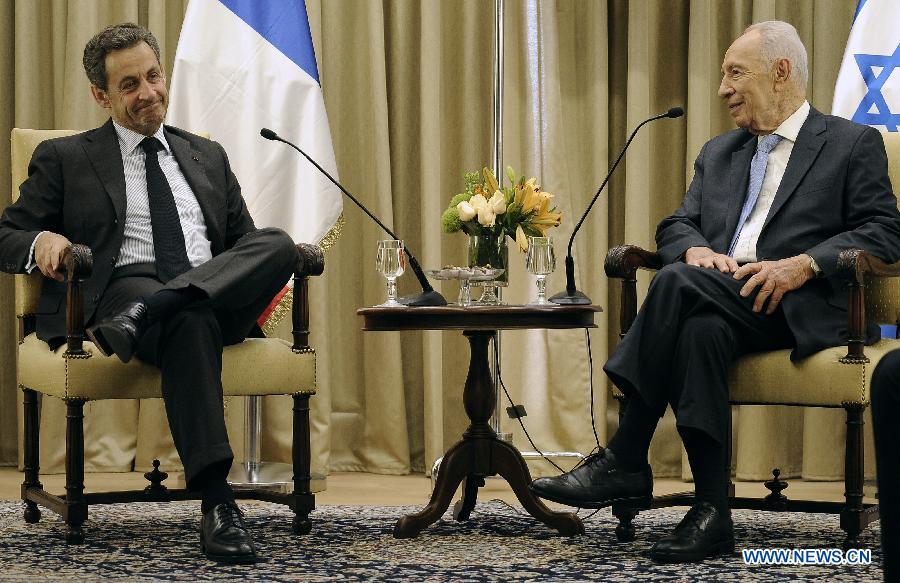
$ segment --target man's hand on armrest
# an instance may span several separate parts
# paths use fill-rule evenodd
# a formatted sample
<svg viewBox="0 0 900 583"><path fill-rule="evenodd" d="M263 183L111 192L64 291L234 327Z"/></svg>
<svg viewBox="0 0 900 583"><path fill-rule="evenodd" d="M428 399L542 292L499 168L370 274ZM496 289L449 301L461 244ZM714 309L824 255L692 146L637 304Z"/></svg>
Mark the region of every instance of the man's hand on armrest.
<svg viewBox="0 0 900 583"><path fill-rule="evenodd" d="M805 253L797 256L776 261L765 261L745 264L736 270L733 277L738 281L750 274L753 274L740 291L741 297L748 297L758 285L759 287L752 311L759 313L768 299L766 314L772 315L776 309L785 293L798 289L808 281L814 278L815 274L811 266L811 257Z"/></svg>
<svg viewBox="0 0 900 583"><path fill-rule="evenodd" d="M34 261L44 276L60 281L64 281L65 275L59 270L62 266L64 251L73 244L65 237L61 235L47 231L38 235L35 242L34 255Z"/></svg>
<svg viewBox="0 0 900 583"><path fill-rule="evenodd" d="M725 255L716 253L711 249L707 247L691 247L685 252L684 261L686 264L711 269L717 269L724 273L733 273L738 270L738 264L732 257Z"/></svg>

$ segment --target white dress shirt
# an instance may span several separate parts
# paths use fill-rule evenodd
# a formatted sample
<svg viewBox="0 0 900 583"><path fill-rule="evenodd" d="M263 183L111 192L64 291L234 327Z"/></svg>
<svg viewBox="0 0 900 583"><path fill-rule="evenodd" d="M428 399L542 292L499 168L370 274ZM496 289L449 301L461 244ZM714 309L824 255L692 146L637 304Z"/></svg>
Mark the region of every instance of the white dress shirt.
<svg viewBox="0 0 900 583"><path fill-rule="evenodd" d="M802 105L790 116L780 124L773 133L780 135L784 138L769 154L765 175L757 201L741 231L734 250L734 258L738 263L757 262L757 242L776 193L783 177L799 132L810 112L810 104L805 100Z"/></svg>
<svg viewBox="0 0 900 583"><path fill-rule="evenodd" d="M123 240L116 267L132 264L156 262L146 180L145 151L138 145L146 137L114 122L123 159L126 189L126 213ZM153 137L159 140L163 147L157 154L160 166L172 191L185 240L187 255L192 268L211 259L211 244L207 237L205 220L196 197L187 182L165 138L161 125Z"/></svg>

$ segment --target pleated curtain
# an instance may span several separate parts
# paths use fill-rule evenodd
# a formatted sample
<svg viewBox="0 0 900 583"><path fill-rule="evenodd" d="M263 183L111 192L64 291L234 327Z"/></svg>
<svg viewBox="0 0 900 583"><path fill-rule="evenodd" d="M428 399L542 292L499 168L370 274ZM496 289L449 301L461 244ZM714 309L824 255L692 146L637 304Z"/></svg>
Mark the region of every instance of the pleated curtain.
<svg viewBox="0 0 900 583"><path fill-rule="evenodd" d="M588 338L583 330L502 332L500 373L513 401L526 405L525 427L539 449L588 451L595 446L592 417L601 443L616 429L616 404L600 367L618 340L619 283L605 278L602 267L607 248L625 242L652 248L656 223L677 207L690 180L694 158L705 140L734 126L716 95L722 57L732 40L753 22L780 18L796 25L810 57L809 100L827 113L857 0L506 0L503 163L540 182L564 214L563 225L553 232L559 265L547 284L552 293L565 287L562 260L570 233L632 128L643 119L677 105L685 107L686 118L659 121L643 129L584 226L574 246L579 288L604 308ZM491 164L493 24L494 2L489 0L306 0L338 165L343 183L401 235L425 268L465 263L465 236L441 233L439 217L453 195L463 190L462 172ZM467 426L460 397L469 359L467 342L459 332L362 332L356 309L383 301L385 284L374 268L376 242L386 236L349 202L345 201L346 228L326 257L326 273L311 283L312 344L317 349L319 394L313 399L314 465L318 471L425 472ZM92 129L108 117L92 100L80 61L84 44L101 26L131 20L149 27L160 40L165 68L170 73L187 0L8 0L0 4L0 132L6 137L12 127ZM738 479L765 480L776 465L786 476L838 480L843 474L843 411L742 407L735 415L735 466ZM144 470L157 457L170 472L179 467L160 400L90 403L85 410L88 471ZM20 454L12 277L0 277L0 463L15 464ZM263 408L263 458L290 460L290 410L283 397L267 398ZM63 472L65 410L57 400L42 402L42 472ZM656 476L690 476L670 411L661 423L650 453ZM534 279L524 271L524 256L510 245L510 286L504 292L504 301L524 304L535 294ZM244 406L239 398L225 403L231 439L238 458L242 457ZM0 141L0 201L9 202L9 141ZM517 422L502 419L521 449L532 449ZM400 279L400 293L413 293L416 282L410 273ZM529 463L534 475L554 473L549 463ZM435 287L452 301L457 286L445 283ZM275 333L287 339L289 324L284 321ZM651 276L640 274L641 295Z"/></svg>

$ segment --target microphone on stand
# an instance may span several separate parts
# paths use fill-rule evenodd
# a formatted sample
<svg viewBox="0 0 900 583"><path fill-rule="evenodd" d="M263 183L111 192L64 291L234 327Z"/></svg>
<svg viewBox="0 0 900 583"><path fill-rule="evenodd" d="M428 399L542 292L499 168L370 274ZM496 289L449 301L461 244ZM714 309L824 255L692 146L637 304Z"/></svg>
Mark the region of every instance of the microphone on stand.
<svg viewBox="0 0 900 583"><path fill-rule="evenodd" d="M649 122L664 118L677 118L684 115L683 107L673 107L664 113L645 120L639 124L631 134L623 148L573 231L568 244L567 256L565 260L566 276L566 290L549 298L550 302L562 305L587 305L593 303L590 298L576 288L574 272L574 260L572 254L572 248L575 236L616 168L639 129Z"/></svg>
<svg viewBox="0 0 900 583"><path fill-rule="evenodd" d="M410 251L404 244L404 251L409 261L410 267L416 276L422 288L422 293L398 298L399 303L410 306L442 306L447 305L446 299L439 293L433 290L414 255ZM277 135L277 133L265 127L260 132L261 136L268 140L284 142L301 154L348 197L352 201L393 239L398 240L401 239L386 226L376 217L358 200L312 158L307 153L291 142Z"/></svg>

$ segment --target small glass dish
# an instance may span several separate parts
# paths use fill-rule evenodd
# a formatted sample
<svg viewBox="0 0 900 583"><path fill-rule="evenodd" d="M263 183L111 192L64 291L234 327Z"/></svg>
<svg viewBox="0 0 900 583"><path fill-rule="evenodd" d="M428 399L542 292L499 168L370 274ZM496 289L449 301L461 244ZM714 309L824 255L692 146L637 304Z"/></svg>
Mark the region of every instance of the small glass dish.
<svg viewBox="0 0 900 583"><path fill-rule="evenodd" d="M504 273L505 269L478 267L460 267L448 266L441 269L434 269L426 270L426 274L431 278L435 280L458 280L460 286L457 304L464 307L472 305L470 283L474 281L480 282L493 280Z"/></svg>

